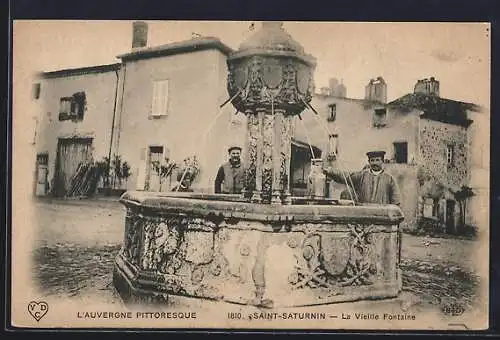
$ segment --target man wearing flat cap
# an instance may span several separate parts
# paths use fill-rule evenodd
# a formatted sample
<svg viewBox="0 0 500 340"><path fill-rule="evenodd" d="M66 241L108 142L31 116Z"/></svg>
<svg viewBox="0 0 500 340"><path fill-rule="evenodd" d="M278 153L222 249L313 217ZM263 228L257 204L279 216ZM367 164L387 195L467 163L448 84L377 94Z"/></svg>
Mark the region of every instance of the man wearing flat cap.
<svg viewBox="0 0 500 340"><path fill-rule="evenodd" d="M360 171L344 174L339 170L332 167L326 167L324 171L327 177L332 179L337 182L347 185L352 190L353 186L359 203L391 204L400 205L400 196L399 189L395 180L391 175L384 171L383 167L385 151L371 151L367 153L369 166Z"/></svg>
<svg viewBox="0 0 500 340"><path fill-rule="evenodd" d="M244 174L244 169L243 165L241 161L241 147L235 145L228 147L229 161L221 165L218 170L215 181L215 193L237 194L241 193L243 188Z"/></svg>

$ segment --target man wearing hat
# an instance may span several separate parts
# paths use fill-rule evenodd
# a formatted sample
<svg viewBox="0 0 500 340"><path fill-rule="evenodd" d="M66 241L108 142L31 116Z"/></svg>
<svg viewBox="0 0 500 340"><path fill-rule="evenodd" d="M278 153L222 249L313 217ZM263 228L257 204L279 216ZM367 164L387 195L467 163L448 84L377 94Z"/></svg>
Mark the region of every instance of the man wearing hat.
<svg viewBox="0 0 500 340"><path fill-rule="evenodd" d="M241 147L233 145L228 148L229 161L220 166L216 176L215 183L215 193L239 194L243 188L244 173L244 169L243 165L241 161Z"/></svg>
<svg viewBox="0 0 500 340"><path fill-rule="evenodd" d="M396 181L391 175L384 171L383 167L385 151L371 151L367 153L369 165L362 170L356 172L343 174L340 170L328 167L323 170L327 176L335 181L348 185L351 191L354 187L356 199L361 203L390 204L400 205L400 193Z"/></svg>

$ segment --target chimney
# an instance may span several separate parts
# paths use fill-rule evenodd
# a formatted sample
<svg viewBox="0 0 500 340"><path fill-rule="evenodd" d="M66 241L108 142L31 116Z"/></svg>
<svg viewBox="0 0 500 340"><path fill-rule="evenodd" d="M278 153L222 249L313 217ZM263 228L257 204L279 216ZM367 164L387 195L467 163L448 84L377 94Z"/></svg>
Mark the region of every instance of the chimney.
<svg viewBox="0 0 500 340"><path fill-rule="evenodd" d="M433 77L429 78L427 78L418 80L414 88L414 93L418 93L435 96L439 97L439 81L438 81Z"/></svg>
<svg viewBox="0 0 500 340"><path fill-rule="evenodd" d="M338 88L338 92L339 94L338 96L342 98L346 98L347 96L347 91L346 87L343 83L343 79L341 79L341 83Z"/></svg>
<svg viewBox="0 0 500 340"><path fill-rule="evenodd" d="M344 84L342 79L340 83L339 83L338 79L334 78L330 78L329 81L329 91L331 96L340 97L342 98L346 97L346 88Z"/></svg>
<svg viewBox="0 0 500 340"><path fill-rule="evenodd" d="M379 76L375 79L371 79L365 87L365 100L375 101L386 104L387 100L387 86L383 78Z"/></svg>
<svg viewBox="0 0 500 340"><path fill-rule="evenodd" d="M331 95L336 96L337 96L337 92L339 83L337 79L335 78L330 78L329 81L329 88Z"/></svg>
<svg viewBox="0 0 500 340"><path fill-rule="evenodd" d="M148 25L146 22L136 21L137 22L133 22L133 30L132 45L132 49L146 47L147 45L148 29Z"/></svg>

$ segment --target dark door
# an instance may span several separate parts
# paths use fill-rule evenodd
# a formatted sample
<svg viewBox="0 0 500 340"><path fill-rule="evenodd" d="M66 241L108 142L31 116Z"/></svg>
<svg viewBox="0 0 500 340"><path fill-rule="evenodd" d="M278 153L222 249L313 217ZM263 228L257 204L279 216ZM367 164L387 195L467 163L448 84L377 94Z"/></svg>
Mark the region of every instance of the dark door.
<svg viewBox="0 0 500 340"><path fill-rule="evenodd" d="M446 203L446 224L447 232L450 233L455 233L455 201L453 200L447 200Z"/></svg>
<svg viewBox="0 0 500 340"><path fill-rule="evenodd" d="M60 138L58 142L57 156L54 183L54 195L60 197L64 197L68 189L70 188L71 180L76 173L80 164L91 160L92 156L92 138Z"/></svg>
<svg viewBox="0 0 500 340"><path fill-rule="evenodd" d="M163 158L164 150L163 146L149 146L148 164L148 171L146 179L146 187L148 191L156 191L154 192L162 191L161 184L161 179L158 173L155 168L154 163L158 161L158 164L163 164Z"/></svg>
<svg viewBox="0 0 500 340"><path fill-rule="evenodd" d="M408 143L406 142L397 142L395 143L394 144L394 158L396 163L408 163Z"/></svg>

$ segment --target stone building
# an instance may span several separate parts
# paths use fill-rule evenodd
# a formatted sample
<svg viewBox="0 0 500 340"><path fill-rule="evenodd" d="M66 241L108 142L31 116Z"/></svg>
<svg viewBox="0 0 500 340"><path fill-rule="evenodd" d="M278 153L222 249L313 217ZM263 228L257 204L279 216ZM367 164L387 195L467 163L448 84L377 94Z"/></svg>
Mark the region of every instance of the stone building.
<svg viewBox="0 0 500 340"><path fill-rule="evenodd" d="M457 195L463 187L471 187L472 159L476 159L475 173L484 172L484 158L479 160L477 155L473 156L472 150L478 147L471 144L473 139L471 125L474 121L469 117L480 114L481 108L476 105L439 97L439 82L433 78L418 80L413 92L386 104L387 86L382 77L370 80L366 88L366 99L344 98L317 93L311 104L319 114L319 119L326 123L326 128L321 126L320 121L313 115L304 115L304 124L297 125L296 138L310 138L312 144L319 145L324 151L329 147L324 138L329 138L338 154L339 166L347 170L355 170L360 169L367 164L366 154L368 150L378 149L386 151L386 169L396 178L402 193L402 208L405 214L405 222L409 228L414 228L419 217L435 218L445 230L454 230L460 223L461 203L457 201ZM466 200L464 217L466 223L476 223L472 206L484 206L484 196L487 185L483 182L472 186L475 196ZM332 195L339 195L343 187L335 184ZM475 175L477 183L482 176ZM306 161L304 167L308 166Z"/></svg>

